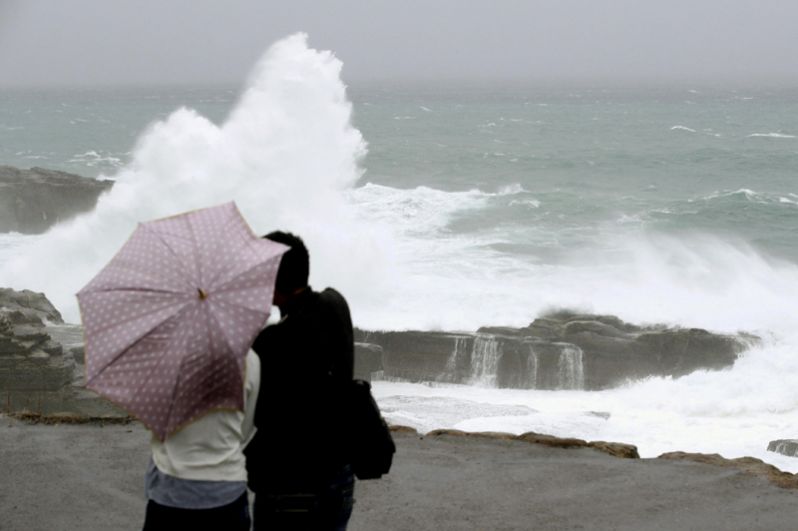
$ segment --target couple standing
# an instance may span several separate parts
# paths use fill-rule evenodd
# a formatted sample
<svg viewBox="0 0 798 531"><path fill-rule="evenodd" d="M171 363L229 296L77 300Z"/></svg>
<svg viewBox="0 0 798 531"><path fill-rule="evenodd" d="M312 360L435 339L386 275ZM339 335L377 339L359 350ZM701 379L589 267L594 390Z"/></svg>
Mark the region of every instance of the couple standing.
<svg viewBox="0 0 798 531"><path fill-rule="evenodd" d="M343 297L333 289L316 292L308 285L309 255L301 239L289 233L273 232L264 237L290 247L281 259L272 301L281 311L281 321L262 330L246 358L245 411L213 411L161 441L152 437L152 458L146 474L147 507L144 530L192 528L226 531L248 530L251 524L246 486L254 492L254 529L344 530L352 512L354 478L341 426L344 418L344 390L353 378L353 333L349 309Z"/></svg>

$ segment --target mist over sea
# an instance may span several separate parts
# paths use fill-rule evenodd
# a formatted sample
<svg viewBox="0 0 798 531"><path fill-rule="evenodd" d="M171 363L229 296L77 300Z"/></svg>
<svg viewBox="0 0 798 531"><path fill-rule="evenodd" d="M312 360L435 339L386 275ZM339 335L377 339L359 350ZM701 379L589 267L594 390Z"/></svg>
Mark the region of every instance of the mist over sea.
<svg viewBox="0 0 798 531"><path fill-rule="evenodd" d="M679 379L654 378L609 391L537 391L379 382L374 388L389 420L427 430L444 426L470 430L528 431L636 443L645 457L672 450L718 452L728 457L752 455L797 472L798 460L765 452L768 440L797 437L798 301L798 88L662 87L616 88L527 85L342 85L339 61L333 55L308 49L302 36L294 36L273 46L242 87L0 91L0 163L24 168L35 166L118 180L92 213L39 236L0 235L0 285L44 291L71 322L79 319L73 295L126 240L137 222L234 199L257 233L284 227L305 236L312 254L312 284L337 286L349 299L356 325L368 329L432 329L472 331L483 325L525 326L548 309L567 308L616 315L631 323L663 323L730 333L746 331L764 338L729 370L694 373Z"/></svg>

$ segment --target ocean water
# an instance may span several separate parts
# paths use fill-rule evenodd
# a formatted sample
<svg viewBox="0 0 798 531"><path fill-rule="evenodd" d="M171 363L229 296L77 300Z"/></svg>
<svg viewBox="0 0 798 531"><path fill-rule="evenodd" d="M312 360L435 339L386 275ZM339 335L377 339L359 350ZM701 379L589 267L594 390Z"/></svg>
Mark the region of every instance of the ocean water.
<svg viewBox="0 0 798 531"><path fill-rule="evenodd" d="M613 314L633 323L661 323L761 335L762 345L746 352L730 370L695 373L679 379L653 378L603 392L498 390L488 387L377 382L374 389L389 420L427 430L444 426L470 430L529 431L635 443L645 457L673 450L718 452L728 457L754 455L787 470L798 471L798 460L765 452L769 439L798 437L798 302L798 88L666 87L573 87L544 85L343 85L340 61L331 53L309 49L302 34L275 43L239 87L0 91L0 163L22 167L39 166L118 180L93 212L38 236L0 235L0 285L44 291L72 322L79 319L74 294L115 253L138 222L235 199L257 233L280 227L303 234L312 252L312 284L337 286L349 299L357 326L370 329L474 330L483 325L523 326L548 309L567 308Z"/></svg>

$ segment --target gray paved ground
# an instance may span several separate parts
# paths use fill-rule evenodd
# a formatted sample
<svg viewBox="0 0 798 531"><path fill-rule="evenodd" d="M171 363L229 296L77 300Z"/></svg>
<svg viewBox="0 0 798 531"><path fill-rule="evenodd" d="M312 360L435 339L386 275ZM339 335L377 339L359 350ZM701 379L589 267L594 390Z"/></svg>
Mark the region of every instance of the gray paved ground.
<svg viewBox="0 0 798 531"><path fill-rule="evenodd" d="M798 530L798 491L780 489L762 479L715 466L686 462L617 459L588 449L562 450L519 442L456 437L424 438L397 433L398 450L392 473L382 480L357 483L356 506L349 530L498 530L532 529L555 530ZM142 476L148 457L148 433L138 425L116 426L54 426L28 425L0 417L0 530L140 530L144 506Z"/></svg>

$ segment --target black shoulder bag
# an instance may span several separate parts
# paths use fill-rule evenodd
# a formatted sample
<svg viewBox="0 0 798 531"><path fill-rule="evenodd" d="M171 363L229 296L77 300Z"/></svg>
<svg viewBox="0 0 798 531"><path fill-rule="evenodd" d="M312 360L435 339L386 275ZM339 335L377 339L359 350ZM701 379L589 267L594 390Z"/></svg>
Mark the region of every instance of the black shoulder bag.
<svg viewBox="0 0 798 531"><path fill-rule="evenodd" d="M396 448L387 424L380 414L379 408L371 393L371 387L369 382L356 379L351 381L348 390L348 409L350 413L350 454L353 471L359 480L376 479L389 472Z"/></svg>

